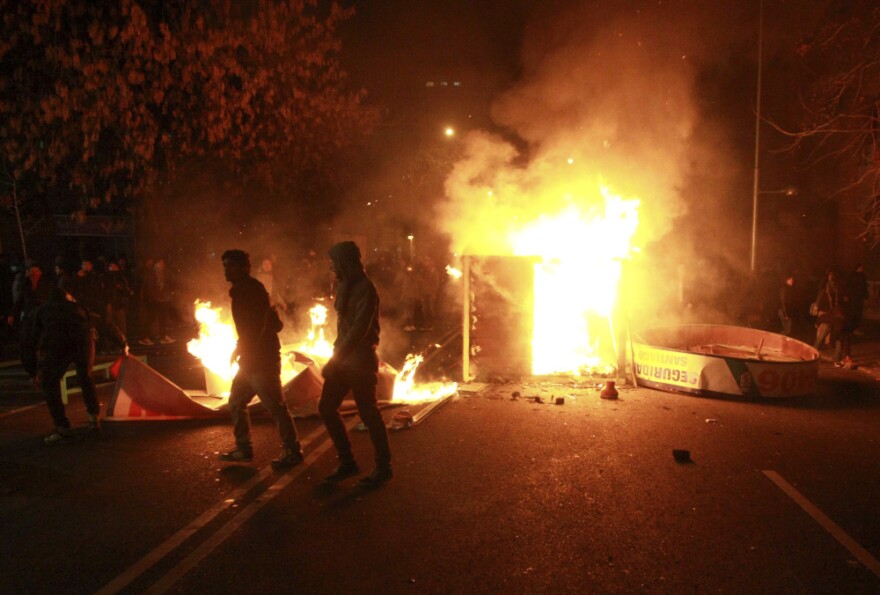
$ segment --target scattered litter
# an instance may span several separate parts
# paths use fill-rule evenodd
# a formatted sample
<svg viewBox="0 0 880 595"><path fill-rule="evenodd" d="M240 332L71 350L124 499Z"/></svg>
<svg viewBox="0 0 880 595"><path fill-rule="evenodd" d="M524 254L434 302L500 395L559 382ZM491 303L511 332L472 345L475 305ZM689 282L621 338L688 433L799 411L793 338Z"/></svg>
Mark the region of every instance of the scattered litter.
<svg viewBox="0 0 880 595"><path fill-rule="evenodd" d="M395 430L399 430L406 429L414 425L414 418L411 412L405 408L394 413L389 428Z"/></svg>
<svg viewBox="0 0 880 595"><path fill-rule="evenodd" d="M556 397L554 403L557 405L564 405L565 403L565 397Z"/></svg>
<svg viewBox="0 0 880 595"><path fill-rule="evenodd" d="M511 400L516 400L520 398L521 397L521 393L518 391L513 391L513 392L511 396Z"/></svg>
<svg viewBox="0 0 880 595"><path fill-rule="evenodd" d="M690 451L683 449L673 449L672 453L674 458L676 462L681 463L688 463L692 462L690 455Z"/></svg>
<svg viewBox="0 0 880 595"><path fill-rule="evenodd" d="M363 422L359 422L354 428L355 430L360 432L364 432L369 431L367 427Z"/></svg>
<svg viewBox="0 0 880 595"><path fill-rule="evenodd" d="M527 397L530 402L537 404L545 404L545 402L541 396L530 396L532 397Z"/></svg>
<svg viewBox="0 0 880 595"><path fill-rule="evenodd" d="M707 423L716 423L719 421L716 419L712 418L708 418L704 421Z"/></svg>

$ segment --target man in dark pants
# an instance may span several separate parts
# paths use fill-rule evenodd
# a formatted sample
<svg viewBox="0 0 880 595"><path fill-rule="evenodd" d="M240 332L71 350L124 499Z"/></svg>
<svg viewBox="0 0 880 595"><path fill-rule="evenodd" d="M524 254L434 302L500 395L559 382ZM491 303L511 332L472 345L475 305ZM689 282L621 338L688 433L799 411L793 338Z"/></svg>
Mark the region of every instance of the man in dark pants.
<svg viewBox="0 0 880 595"><path fill-rule="evenodd" d="M332 357L323 368L324 383L318 409L338 452L339 466L325 481L335 483L359 473L359 468L354 459L349 438L338 410L346 394L351 390L361 418L368 428L375 452L376 469L359 482L365 487L381 486L392 478L391 455L386 428L377 403L376 389L378 377L378 359L376 351L379 340L379 298L374 285L366 275L361 260L360 250L354 242L347 241L336 244L329 251L332 268L339 282L334 306L337 312L337 336Z"/></svg>
<svg viewBox="0 0 880 595"><path fill-rule="evenodd" d="M251 275L249 255L241 250L227 250L221 257L226 280L231 282L232 315L238 336L238 342L232 356L232 361L239 360L239 370L232 382L229 403L236 445L236 449L219 455L220 460L235 462L249 462L254 458L250 434L248 405L256 394L275 420L283 445L282 455L270 463L275 470L288 469L302 462L304 457L294 424L283 398L280 377L280 344L277 333L281 330L281 323L275 311L271 308L268 295L263 285Z"/></svg>
<svg viewBox="0 0 880 595"><path fill-rule="evenodd" d="M72 288L69 280L53 289L48 300L31 313L25 320L22 336L22 360L24 368L34 380L35 386L41 387L56 430L44 439L46 445L56 445L73 439L73 434L62 399L60 382L71 363L75 364L77 379L80 384L87 411L89 429L95 431L99 429L98 418L100 407L96 397L94 384L90 376L94 355L94 337L89 311L75 301L70 292ZM117 332L112 336L127 356L128 350L125 338ZM112 333L112 327L107 327L107 331Z"/></svg>

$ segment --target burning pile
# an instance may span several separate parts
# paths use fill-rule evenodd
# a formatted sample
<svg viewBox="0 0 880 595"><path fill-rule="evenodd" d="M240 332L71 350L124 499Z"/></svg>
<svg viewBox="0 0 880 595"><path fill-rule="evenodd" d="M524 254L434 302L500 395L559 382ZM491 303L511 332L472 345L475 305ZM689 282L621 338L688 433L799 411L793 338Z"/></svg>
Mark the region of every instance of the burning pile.
<svg viewBox="0 0 880 595"><path fill-rule="evenodd" d="M557 215L549 216L542 215L529 224L511 233L514 254L524 256L539 256L541 260L535 264L532 351L532 373L537 374L554 374L607 373L614 367L608 363L617 349L612 317L618 298L618 288L623 261L629 257L632 250L631 239L638 225L638 199L622 199L603 185L600 190L604 203L601 208L586 210L572 204Z"/></svg>
<svg viewBox="0 0 880 595"><path fill-rule="evenodd" d="M238 369L238 364L230 364L230 358L236 346L236 341L233 324L223 313L223 308L213 308L211 303L197 300L195 304L195 317L199 324L199 337L190 341L187 345L188 352L201 360L205 368L209 394L228 396L231 383ZM286 384L305 367L296 361L296 352L302 353L320 363L329 359L333 351L332 343L325 338L325 327L327 323L327 307L318 304L309 310L311 324L305 340L294 343L295 347L282 347L282 384ZM416 384L414 378L416 370L423 360L422 356L408 355L403 370L397 373L394 388L393 400L397 402L415 403L436 400L454 393L457 389L457 383L430 383Z"/></svg>

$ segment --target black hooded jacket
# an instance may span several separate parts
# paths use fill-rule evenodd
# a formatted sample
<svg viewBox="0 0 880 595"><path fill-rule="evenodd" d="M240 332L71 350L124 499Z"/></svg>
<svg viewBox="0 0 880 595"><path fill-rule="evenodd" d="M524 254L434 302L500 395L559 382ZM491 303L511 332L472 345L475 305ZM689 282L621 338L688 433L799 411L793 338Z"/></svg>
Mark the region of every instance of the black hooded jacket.
<svg viewBox="0 0 880 595"><path fill-rule="evenodd" d="M377 363L375 352L379 341L379 298L375 286L366 275L362 264L358 247L352 242L342 242L335 245L329 250L329 254L341 276L334 307L337 313L337 337L334 343L334 352L333 359L336 363L354 367L373 366Z"/></svg>
<svg viewBox="0 0 880 595"><path fill-rule="evenodd" d="M49 299L25 318L22 336L22 363L26 371L33 377L37 372L39 356L46 362L62 361L70 359L88 359L91 349L91 338L90 331L93 326L122 348L126 345L126 339L115 325L105 323L101 317L91 312L81 304L67 300L64 290L53 289Z"/></svg>

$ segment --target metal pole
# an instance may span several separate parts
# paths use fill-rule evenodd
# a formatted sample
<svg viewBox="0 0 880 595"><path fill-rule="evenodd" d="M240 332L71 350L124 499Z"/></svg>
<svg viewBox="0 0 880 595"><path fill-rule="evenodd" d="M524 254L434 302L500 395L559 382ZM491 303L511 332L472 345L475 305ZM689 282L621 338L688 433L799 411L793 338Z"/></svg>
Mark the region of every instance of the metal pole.
<svg viewBox="0 0 880 595"><path fill-rule="evenodd" d="M750 272L754 273L756 269L756 253L757 231L759 186L760 171L759 164L761 106L762 84L762 48L763 26L763 0L759 2L758 56L757 85L756 108L755 140L754 178L753 183L753 205L751 239Z"/></svg>

